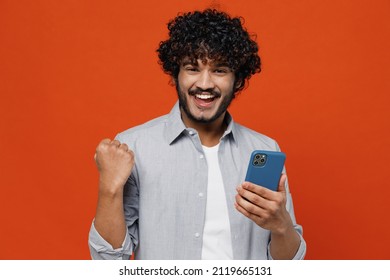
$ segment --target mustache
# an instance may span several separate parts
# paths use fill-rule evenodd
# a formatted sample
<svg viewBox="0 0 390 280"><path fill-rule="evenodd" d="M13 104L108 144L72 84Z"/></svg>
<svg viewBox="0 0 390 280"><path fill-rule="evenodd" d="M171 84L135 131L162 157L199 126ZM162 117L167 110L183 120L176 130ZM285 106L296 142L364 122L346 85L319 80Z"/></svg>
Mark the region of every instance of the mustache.
<svg viewBox="0 0 390 280"><path fill-rule="evenodd" d="M221 95L220 93L212 89L205 89L195 88L197 89L189 90L188 91L189 95L195 96L194 95L198 94L207 93L205 92L209 93L215 97L220 97Z"/></svg>

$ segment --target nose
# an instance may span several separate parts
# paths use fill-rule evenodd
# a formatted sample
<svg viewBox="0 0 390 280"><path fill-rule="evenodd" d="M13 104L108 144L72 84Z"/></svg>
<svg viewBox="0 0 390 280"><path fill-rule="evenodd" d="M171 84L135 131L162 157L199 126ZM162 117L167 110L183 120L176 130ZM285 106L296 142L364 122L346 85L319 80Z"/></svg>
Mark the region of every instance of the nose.
<svg viewBox="0 0 390 280"><path fill-rule="evenodd" d="M213 79L210 72L206 70L200 72L197 80L195 84L196 87L202 89L202 90L213 89L215 86Z"/></svg>

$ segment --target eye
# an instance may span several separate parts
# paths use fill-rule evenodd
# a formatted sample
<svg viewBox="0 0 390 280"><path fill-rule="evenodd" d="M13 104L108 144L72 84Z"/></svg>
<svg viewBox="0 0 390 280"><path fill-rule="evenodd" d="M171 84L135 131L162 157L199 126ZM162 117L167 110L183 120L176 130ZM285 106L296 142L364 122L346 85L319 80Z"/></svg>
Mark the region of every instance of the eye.
<svg viewBox="0 0 390 280"><path fill-rule="evenodd" d="M214 73L221 75L227 74L228 73L232 71L228 68L226 67L222 67L220 68L216 68L214 71Z"/></svg>
<svg viewBox="0 0 390 280"><path fill-rule="evenodd" d="M190 66L189 67L185 67L185 71L190 72L198 72L198 69L196 67Z"/></svg>

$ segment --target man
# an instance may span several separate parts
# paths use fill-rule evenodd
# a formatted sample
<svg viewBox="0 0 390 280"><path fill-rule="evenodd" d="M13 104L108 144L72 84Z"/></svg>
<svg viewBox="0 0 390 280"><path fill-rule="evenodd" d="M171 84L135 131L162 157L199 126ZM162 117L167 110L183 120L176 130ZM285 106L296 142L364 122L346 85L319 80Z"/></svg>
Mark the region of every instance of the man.
<svg viewBox="0 0 390 280"><path fill-rule="evenodd" d="M136 259L303 259L307 246L302 236L302 228L296 224L291 197L289 192L285 174L281 175L277 192L244 181L246 170L252 150L279 150L277 143L269 138L235 123L226 109L252 75L261 71L257 43L250 38L239 18L233 18L222 12L210 9L200 12L185 13L168 23L169 39L160 43L158 54L164 72L170 75L176 87L179 101L169 114L118 134L115 140L105 139L97 147L95 158L100 175L98 204L95 219L91 227L89 242L92 259L126 259L134 253Z"/></svg>

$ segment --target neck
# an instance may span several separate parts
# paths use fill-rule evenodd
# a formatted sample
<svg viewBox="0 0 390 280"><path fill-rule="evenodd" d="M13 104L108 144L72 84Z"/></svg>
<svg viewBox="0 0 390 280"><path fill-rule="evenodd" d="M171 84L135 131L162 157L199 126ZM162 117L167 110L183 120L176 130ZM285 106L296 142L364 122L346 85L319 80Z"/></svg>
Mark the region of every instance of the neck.
<svg viewBox="0 0 390 280"><path fill-rule="evenodd" d="M218 144L221 138L227 127L225 119L226 112L222 114L219 118L214 121L210 123L203 123L195 121L189 118L186 113L181 110L181 116L184 123L186 127L195 129L198 133L201 142L203 146L210 147L214 146Z"/></svg>

